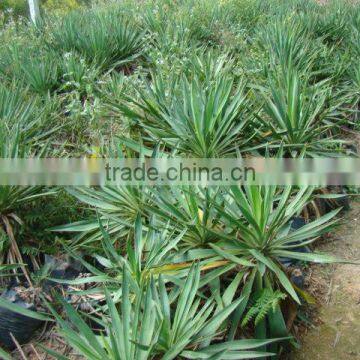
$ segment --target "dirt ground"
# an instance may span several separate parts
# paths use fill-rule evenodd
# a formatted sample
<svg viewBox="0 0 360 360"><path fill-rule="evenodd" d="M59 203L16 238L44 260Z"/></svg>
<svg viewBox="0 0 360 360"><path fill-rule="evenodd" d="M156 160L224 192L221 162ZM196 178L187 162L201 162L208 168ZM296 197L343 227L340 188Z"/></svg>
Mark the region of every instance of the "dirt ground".
<svg viewBox="0 0 360 360"><path fill-rule="evenodd" d="M360 266L344 264L330 266L322 265L310 268L313 277L312 283L318 284L319 293L317 297L322 302L318 316L317 325L312 327L301 340L301 348L293 353L290 358L294 360L333 359L340 360L360 359ZM329 239L320 246L319 250L332 254L340 258L360 261L360 201L352 201L352 209L344 214L342 224L331 234Z"/></svg>

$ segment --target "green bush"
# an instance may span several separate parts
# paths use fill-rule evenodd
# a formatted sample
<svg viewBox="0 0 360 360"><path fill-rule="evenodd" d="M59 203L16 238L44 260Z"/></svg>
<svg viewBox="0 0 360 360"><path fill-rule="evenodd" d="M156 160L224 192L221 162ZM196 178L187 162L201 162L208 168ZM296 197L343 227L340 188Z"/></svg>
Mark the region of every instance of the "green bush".
<svg viewBox="0 0 360 360"><path fill-rule="evenodd" d="M19 16L27 16L29 11L28 8L28 4L26 0L4 0L0 2L0 14L2 10L6 15L12 15L16 17Z"/></svg>
<svg viewBox="0 0 360 360"><path fill-rule="evenodd" d="M78 9L83 5L84 1L80 0L42 0L42 9L47 12L51 13L64 14L70 11Z"/></svg>
<svg viewBox="0 0 360 360"><path fill-rule="evenodd" d="M52 29L50 35L51 46L55 51L65 53L74 51L84 58L90 64L95 64L105 70L108 70L125 65L141 56L143 43L142 34L120 11L113 9L106 11L89 11L75 12L65 16L63 20L56 24Z"/></svg>

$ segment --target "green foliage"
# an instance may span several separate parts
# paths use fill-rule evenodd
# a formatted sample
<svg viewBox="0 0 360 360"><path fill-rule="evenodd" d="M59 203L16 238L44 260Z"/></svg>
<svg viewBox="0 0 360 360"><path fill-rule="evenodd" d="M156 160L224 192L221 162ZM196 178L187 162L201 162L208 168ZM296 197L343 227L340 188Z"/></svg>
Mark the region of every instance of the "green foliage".
<svg viewBox="0 0 360 360"><path fill-rule="evenodd" d="M96 80L96 79L99 74L99 69L94 66L88 66L83 58L75 54L71 53L68 53L64 55L62 66L63 80L64 82L61 90L69 92L74 90L81 96L88 94L91 90L90 88Z"/></svg>
<svg viewBox="0 0 360 360"><path fill-rule="evenodd" d="M39 54L39 49L14 45L16 46L9 47L5 56L5 60L0 65L0 72L6 77L11 79L15 78L20 81L24 82L24 85L29 87L33 91L41 95L46 95L55 89L59 86L60 77L58 59L55 52L43 51Z"/></svg>
<svg viewBox="0 0 360 360"><path fill-rule="evenodd" d="M324 13L313 13L309 18L305 20L310 28L312 33L319 38L324 42L330 45L337 44L339 43L348 35L349 31L348 23L350 14L349 13L349 9L339 6L334 3L334 4L327 9Z"/></svg>
<svg viewBox="0 0 360 360"><path fill-rule="evenodd" d="M314 56L319 55L312 47L313 44L309 41L308 34L303 24L292 17L290 20L286 21L283 19L270 25L265 26L260 33L260 43L259 43L261 50L268 54L271 66L275 67L278 65L285 71L292 67L302 71L308 71Z"/></svg>
<svg viewBox="0 0 360 360"><path fill-rule="evenodd" d="M124 239L126 236L129 228L133 225L138 213L142 211L146 196L146 190L140 187L122 187L103 187L99 189L83 188L73 189L69 189L68 192L82 202L93 207L103 223L107 231L115 240ZM85 242L82 242L83 245L99 240L102 236L98 218L96 216L92 219L87 219L74 223L53 228L52 231L71 232L80 232L81 234L78 241L85 237Z"/></svg>
<svg viewBox="0 0 360 360"><path fill-rule="evenodd" d="M101 356L110 359L154 359L160 355L162 359L175 359L179 355L184 358L193 359L198 358L211 359L215 356L219 359L246 358L254 358L266 356L271 354L258 351L242 351L249 349L257 348L272 341L270 340L241 340L209 346L198 344L202 339L210 339L216 335L218 329L243 299L238 299L213 315L214 302L210 297L203 305L197 293L200 281L200 272L198 266L194 265L191 269L185 281L178 289L179 296L174 310L171 306L171 301L163 278L159 277L158 284L152 279L141 287L135 297L135 301L131 300L132 294L129 274L124 266L121 303L118 307L115 299L105 290L108 313L102 315L98 322L106 326L101 338L97 338L88 325L70 305L62 301L72 325L63 320L54 310L52 312L60 325L62 334L72 347L88 359L97 359ZM49 349L49 353L59 359L65 358ZM196 344L197 350L187 350L188 346L192 347Z"/></svg>
<svg viewBox="0 0 360 360"><path fill-rule="evenodd" d="M341 125L358 129L360 73L358 62L360 51L360 6L340 3L321 6L314 1L206 0L159 0L100 2L87 9L76 9L79 2L48 0L43 3L43 21L37 28L8 12L1 17L0 44L0 156L11 158L42 156L87 157L157 157L210 158L251 157L259 155L293 157L340 156L347 152ZM33 255L66 251L83 265L90 276L65 281L73 287L71 293L91 305L92 313L85 315L67 302L59 301L66 314L53 310L59 331L70 346L86 359L237 359L269 356L265 351L281 353L272 339L288 335L280 304L286 295L294 303L305 297L290 281L282 264L283 257L303 262L333 263L339 259L312 251L305 253L297 250L313 243L337 224L338 209L308 221L301 229L291 230L293 218L301 215L313 198L314 187L239 186L228 187L165 186L157 188L123 186L85 187L45 192L41 187L0 187L0 272L7 275L24 268L20 253ZM87 324L89 318L104 327L99 336ZM254 328L254 337L265 340L245 339L248 327ZM48 275L44 269L31 278L42 280ZM57 359L67 358L48 350ZM0 8L11 3L1 1Z"/></svg>
<svg viewBox="0 0 360 360"><path fill-rule="evenodd" d="M213 199L216 198L216 190L191 187L174 187L168 188L162 187L152 191L153 201L148 207L148 212L158 214L165 224L169 221L179 229L183 228L187 229L186 233L182 240L188 247L200 247L212 242L216 239L212 231L221 225L215 209L213 205Z"/></svg>
<svg viewBox="0 0 360 360"><path fill-rule="evenodd" d="M5 0L0 3L0 12L4 12L5 14L17 16L26 16L28 13L28 6L27 2L20 0Z"/></svg>
<svg viewBox="0 0 360 360"><path fill-rule="evenodd" d="M290 232L290 224L292 217L297 216L308 202L313 191L312 187L302 187L294 194L291 186L285 187L282 191L275 186L248 186L243 189L237 186L233 186L229 188L224 209L219 208L219 213L228 223L233 232L229 236L218 231L216 233L220 240L217 245L212 245L213 249L221 256L235 262L242 258L256 262L260 274L264 275L267 270L275 275L280 285L292 296L295 301L300 301L293 287L279 264L279 258L289 256L290 258L307 261L324 263L337 261L331 256L313 253L304 254L296 251L296 248L302 247L313 242L319 236L330 229L337 221L334 217L340 210L335 210L313 221L299 229Z"/></svg>
<svg viewBox="0 0 360 360"><path fill-rule="evenodd" d="M50 37L50 45L54 50L62 53L75 51L85 58L89 64L95 64L105 70L110 70L114 68L126 65L130 62L141 56L142 47L143 45L141 32L125 18L121 11L114 9L106 11L96 11L90 10L82 12L74 12L67 15L59 22L52 26Z"/></svg>
<svg viewBox="0 0 360 360"><path fill-rule="evenodd" d="M25 93L16 86L16 84L12 84L10 88L0 85L0 156L3 158L13 159L22 158L29 156L40 156L46 153L46 144L44 145L49 132L44 131L41 116L36 117L35 113L36 109L34 99L28 99ZM23 264L20 251L17 247L14 234L13 224L20 227L24 224L18 215L19 209L38 198L48 195L41 186L30 186L26 187L18 186L0 186L0 234L4 228L11 245L6 248L10 251L10 255L2 258L0 263L4 263L9 260L14 265L15 260L18 264ZM22 266L23 273L26 269Z"/></svg>
<svg viewBox="0 0 360 360"><path fill-rule="evenodd" d="M37 105L37 98L32 97L14 82L10 86L0 85L0 153L3 158L23 157L37 154L35 153L36 148L41 149L45 142L47 137L52 133L48 131L47 126ZM55 127L52 131L56 131Z"/></svg>
<svg viewBox="0 0 360 360"><path fill-rule="evenodd" d="M34 101L27 101L24 92L23 92L17 88L15 82L10 89L1 84L0 91L0 114L1 124L8 123L9 125L13 124L15 125L19 124L23 125L29 123L33 120L34 114Z"/></svg>
<svg viewBox="0 0 360 360"><path fill-rule="evenodd" d="M83 5L84 1L82 0L43 0L41 3L41 8L45 11L53 13L59 13L64 14L71 11L79 9Z"/></svg>
<svg viewBox="0 0 360 360"><path fill-rule="evenodd" d="M246 97L243 84L238 84L232 94L234 81L220 70L215 76L215 80L207 79L203 82L196 76L190 80L183 78L179 80L174 80L169 83L157 75L151 88L139 94L141 100L128 99L131 105L121 106L121 110L135 122L139 122L144 131L146 136L150 138L153 144L160 142L170 149L174 149L178 154L188 157L209 158L221 157L233 154L246 142L242 133L246 123L245 109ZM137 106L137 112L132 109L132 105Z"/></svg>
<svg viewBox="0 0 360 360"><path fill-rule="evenodd" d="M75 198L68 195L66 191L61 189L57 189L56 196L35 198L35 200L24 203L19 206L17 210L17 214L22 220L24 224L18 233L17 238L20 243L25 244L28 251L36 255L43 253L55 255L63 251L63 244L72 241L72 236L64 234L59 239L59 234L47 230L51 227L61 225L69 221L76 221L88 215L86 211L82 211L78 207L78 203ZM25 245L22 245L22 251L25 251Z"/></svg>
<svg viewBox="0 0 360 360"><path fill-rule="evenodd" d="M254 303L250 301L251 306L242 321L242 327L245 327L252 320L254 320L254 324L257 325L264 320L267 314L271 311L275 312L276 308L281 300L284 300L286 297L286 295L277 290L273 292L271 289L265 288Z"/></svg>
<svg viewBox="0 0 360 360"><path fill-rule="evenodd" d="M332 107L327 106L331 95L331 89L326 82L313 85L312 86L306 78L300 78L296 71L291 68L286 72L281 74L274 79L269 79L270 87L270 95L263 92L264 106L264 112L262 117L259 117L265 128L269 133L269 140L270 146L279 147L284 145L292 156L298 156L303 153L309 156L316 156L328 154L334 150L334 145L340 142L328 136L338 125L333 118L336 113L336 109L339 105L334 102Z"/></svg>

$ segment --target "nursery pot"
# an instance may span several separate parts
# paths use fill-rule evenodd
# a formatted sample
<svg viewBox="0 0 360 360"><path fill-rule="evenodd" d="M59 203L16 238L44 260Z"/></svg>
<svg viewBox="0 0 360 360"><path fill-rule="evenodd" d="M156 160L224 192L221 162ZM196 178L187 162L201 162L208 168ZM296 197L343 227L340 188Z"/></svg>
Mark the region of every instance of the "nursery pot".
<svg viewBox="0 0 360 360"><path fill-rule="evenodd" d="M11 350L16 347L10 334L12 334L19 344L22 344L28 342L36 330L40 328L44 323L44 321L28 317L0 306L0 346ZM23 301L15 290L9 289L2 294L1 297L12 303L29 310L36 311L34 304L30 304Z"/></svg>

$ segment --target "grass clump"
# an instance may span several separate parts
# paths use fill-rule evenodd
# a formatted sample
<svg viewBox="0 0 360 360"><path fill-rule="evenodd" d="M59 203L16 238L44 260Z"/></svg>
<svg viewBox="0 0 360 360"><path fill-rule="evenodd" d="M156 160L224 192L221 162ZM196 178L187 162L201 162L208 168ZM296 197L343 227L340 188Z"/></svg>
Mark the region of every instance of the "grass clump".
<svg viewBox="0 0 360 360"><path fill-rule="evenodd" d="M50 36L50 43L54 50L65 53L74 51L81 55L90 64L95 64L100 67L105 71L118 67L125 66L142 55L143 39L143 33L133 25L126 19L125 15L115 9L107 11L93 11L75 12L68 15L52 28Z"/></svg>

